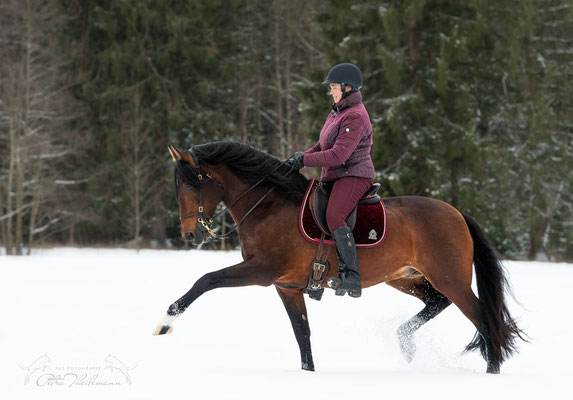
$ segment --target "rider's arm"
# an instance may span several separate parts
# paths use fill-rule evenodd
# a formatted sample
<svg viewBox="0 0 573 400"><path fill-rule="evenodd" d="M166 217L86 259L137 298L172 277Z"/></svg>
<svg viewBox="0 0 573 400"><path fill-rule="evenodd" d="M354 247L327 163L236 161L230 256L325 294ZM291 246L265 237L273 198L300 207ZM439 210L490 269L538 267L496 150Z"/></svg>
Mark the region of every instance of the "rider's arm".
<svg viewBox="0 0 573 400"><path fill-rule="evenodd" d="M332 148L322 151L318 151L310 154L305 152L304 159L304 167L334 167L343 164L350 156L357 146L363 136L365 128L361 116L356 113L351 113L343 120L339 129L339 134Z"/></svg>
<svg viewBox="0 0 573 400"><path fill-rule="evenodd" d="M317 143L312 147L306 151L305 152L305 156L309 154L311 154L317 152L321 150L320 143L318 140Z"/></svg>

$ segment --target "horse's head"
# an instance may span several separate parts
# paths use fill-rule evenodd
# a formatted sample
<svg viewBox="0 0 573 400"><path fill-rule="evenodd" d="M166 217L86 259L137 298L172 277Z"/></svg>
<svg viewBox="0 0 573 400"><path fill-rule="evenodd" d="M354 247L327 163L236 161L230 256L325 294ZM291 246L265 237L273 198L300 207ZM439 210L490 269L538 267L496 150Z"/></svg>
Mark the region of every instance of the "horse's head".
<svg viewBox="0 0 573 400"><path fill-rule="evenodd" d="M168 149L175 164L175 189L179 207L182 237L196 245L203 243L208 237L210 221L219 203L224 199L224 189L212 171L205 169L199 165L199 161L192 155L192 150L185 151L169 145Z"/></svg>

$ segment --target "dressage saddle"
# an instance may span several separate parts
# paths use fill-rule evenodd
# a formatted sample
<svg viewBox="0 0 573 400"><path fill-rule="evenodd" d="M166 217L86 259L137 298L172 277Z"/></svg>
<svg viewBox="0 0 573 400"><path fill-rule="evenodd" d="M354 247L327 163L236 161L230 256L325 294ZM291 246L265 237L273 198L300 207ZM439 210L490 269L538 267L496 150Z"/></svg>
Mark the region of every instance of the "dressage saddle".
<svg viewBox="0 0 573 400"><path fill-rule="evenodd" d="M317 189L313 190L310 196L309 206L314 220L321 231L327 235L332 235L328 228L326 217L327 206L332 188L332 183L328 182L321 182ZM376 204L381 201L380 197L377 193L381 185L379 183L375 183L367 191L351 212L346 219L346 223L351 230L353 230L356 223L356 218L358 205L363 204Z"/></svg>

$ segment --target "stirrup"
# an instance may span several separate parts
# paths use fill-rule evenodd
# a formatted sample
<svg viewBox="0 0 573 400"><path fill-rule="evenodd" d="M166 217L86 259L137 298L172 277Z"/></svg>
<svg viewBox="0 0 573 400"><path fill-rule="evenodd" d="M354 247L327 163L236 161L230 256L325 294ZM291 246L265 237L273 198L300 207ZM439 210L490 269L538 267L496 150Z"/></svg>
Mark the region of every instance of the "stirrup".
<svg viewBox="0 0 573 400"><path fill-rule="evenodd" d="M332 277L328 279L327 284L329 287L335 290L335 295L339 296L343 296L348 293L349 296L356 298L361 297L361 282L359 288L350 288L344 287L343 283L345 279L344 274L346 274L346 271L342 271L340 277L336 278Z"/></svg>

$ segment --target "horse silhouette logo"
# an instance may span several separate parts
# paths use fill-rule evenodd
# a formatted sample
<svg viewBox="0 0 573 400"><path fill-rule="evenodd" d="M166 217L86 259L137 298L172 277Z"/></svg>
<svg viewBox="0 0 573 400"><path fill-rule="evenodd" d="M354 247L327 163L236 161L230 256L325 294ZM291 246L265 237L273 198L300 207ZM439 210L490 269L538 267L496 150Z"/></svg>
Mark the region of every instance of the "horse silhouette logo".
<svg viewBox="0 0 573 400"><path fill-rule="evenodd" d="M33 373L39 370L44 371L51 368L47 364L53 361L46 355L42 355L37 359L28 367L19 364L20 368L27 371L24 382L24 384L28 384L30 378Z"/></svg>
<svg viewBox="0 0 573 400"><path fill-rule="evenodd" d="M126 379L126 383L131 385L131 378L129 374L129 371L135 368L138 364L134 364L128 367L120 360L116 357L110 354L103 360L110 365L105 368L109 368L112 372L115 368L124 375Z"/></svg>

